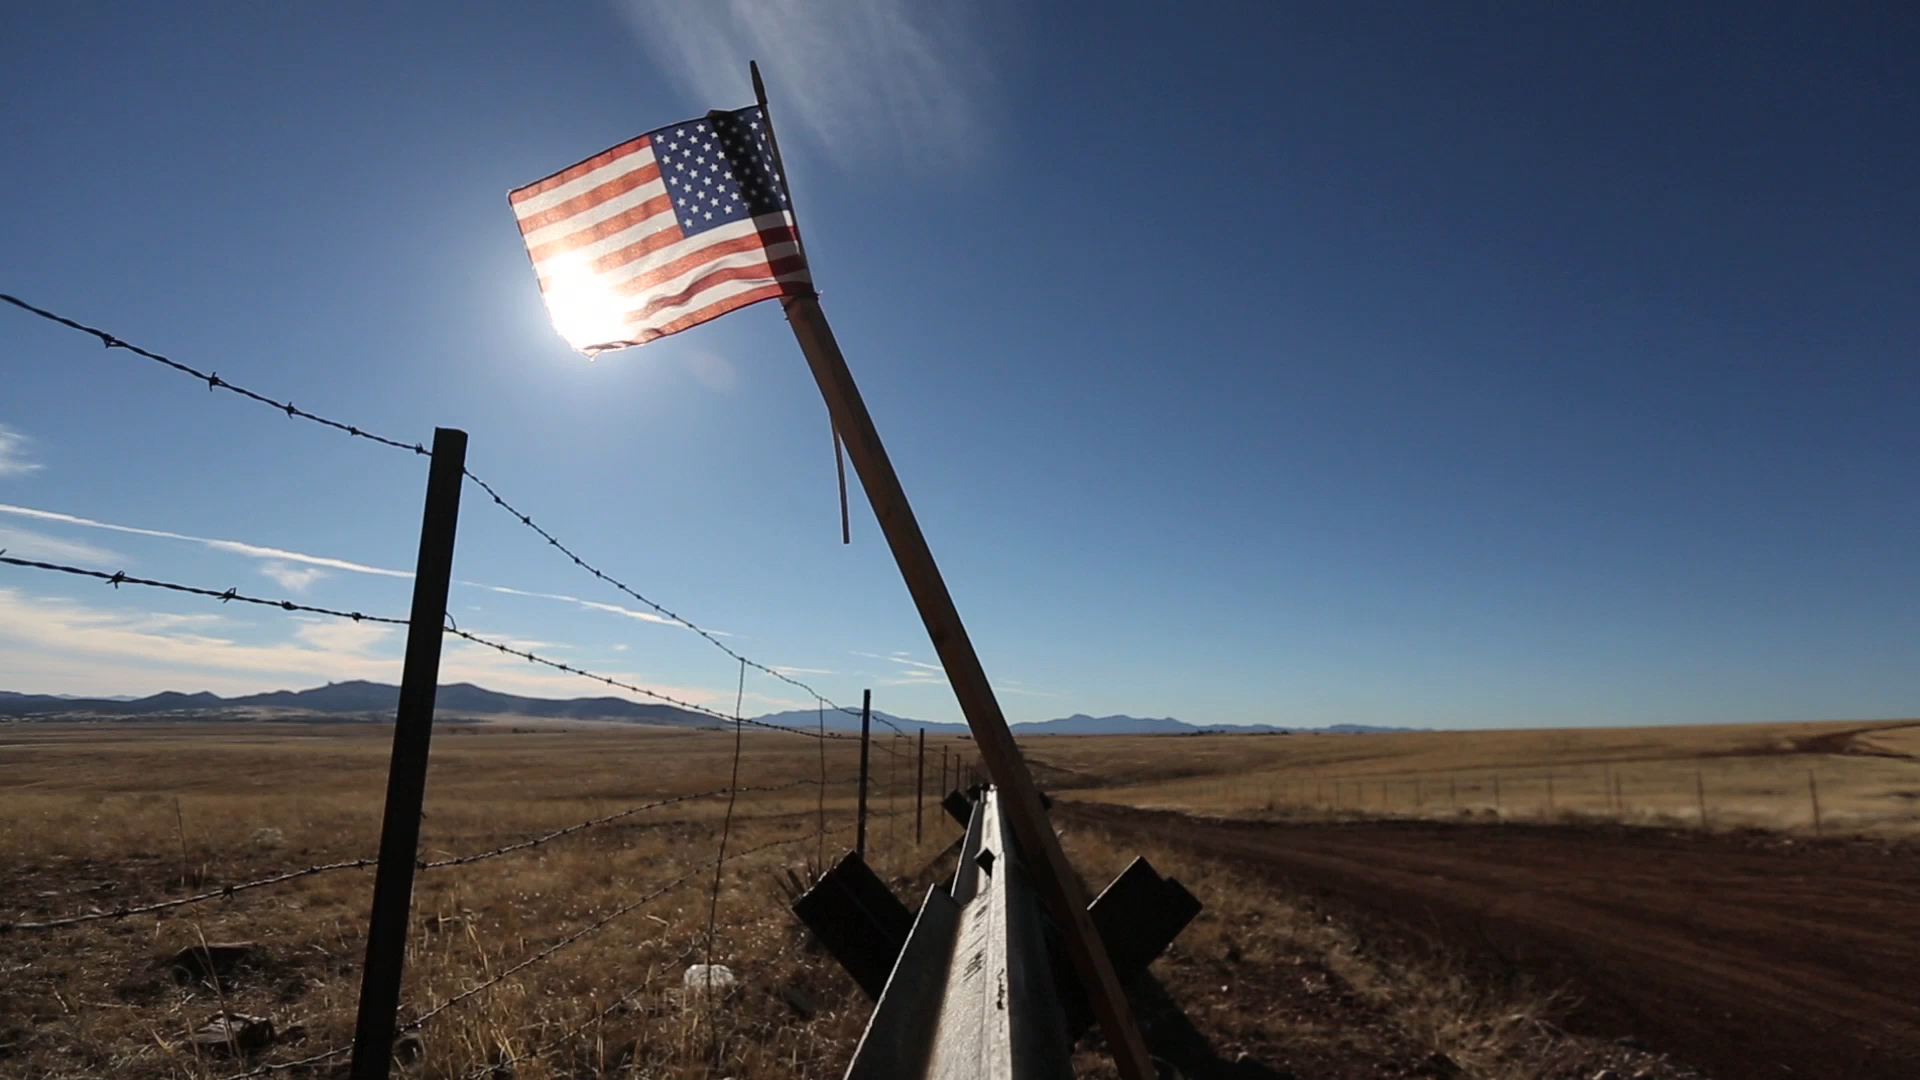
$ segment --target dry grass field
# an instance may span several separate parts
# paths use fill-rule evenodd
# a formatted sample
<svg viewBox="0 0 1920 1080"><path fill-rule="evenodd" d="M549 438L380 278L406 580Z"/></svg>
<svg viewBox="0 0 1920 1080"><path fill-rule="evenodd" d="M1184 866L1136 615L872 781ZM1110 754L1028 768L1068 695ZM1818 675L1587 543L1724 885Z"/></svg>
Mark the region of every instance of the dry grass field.
<svg viewBox="0 0 1920 1080"><path fill-rule="evenodd" d="M1613 821L1663 826L1700 824L1703 804L1708 827L1814 831L1816 795L1822 832L1898 834L1920 830L1920 720L1669 727L1312 735L1223 735L1127 738L1062 736L1037 741L1030 752L1038 774L1054 790L1100 801L1235 817L1272 817L1306 813L1357 816Z"/></svg>
<svg viewBox="0 0 1920 1080"><path fill-rule="evenodd" d="M345 1056L320 1056L350 1041L372 871L350 866L172 909L40 930L24 925L183 897L290 871L370 856L376 847L390 727L286 722L0 726L0 918L17 925L0 935L0 1076L217 1078L318 1058L267 1076L343 1076ZM731 822L711 952L741 978L719 1001L682 993L685 966L706 959L710 891L727 799L704 796L653 807L486 860L425 870L418 878L401 1022L424 1020L399 1048L409 1077L832 1077L841 1073L871 1006L786 912L791 873L804 879L851 844L857 746L775 733L747 734L740 776L741 793ZM1583 1076L1636 1053L1565 1035L1550 1024L1550 992L1514 985L1492 992L1466 984L1459 968L1374 943L1329 912L1231 868L1137 837L1118 843L1091 826L1064 830L1070 854L1096 889L1138 853L1188 882L1208 908L1155 969L1159 979L1142 1003L1156 1044L1192 1077ZM729 786L731 735L670 729L491 724L443 725L436 735L420 856L429 862L489 851L626 809ZM930 742L924 843L914 844L909 744L889 741L901 758L876 751L869 858L909 903L952 869L949 848L961 831L933 806L942 741ZM265 1048L195 1047L188 1034L223 1011L272 1019L276 1038ZM223 976L174 970L168 959L199 943L253 942L258 948ZM1040 740L1038 756L1098 766L1096 742ZM1106 1075L1096 1039L1081 1045L1083 1071ZM1132 743L1114 746L1120 779L1131 775ZM1197 740L1162 745L1199 752L1217 744Z"/></svg>
<svg viewBox="0 0 1920 1080"><path fill-rule="evenodd" d="M856 743L824 743L829 787L820 799L821 743L764 732L746 737L740 785L803 784L739 796L718 908L714 961L738 966L753 981L720 1009L678 1008L680 971L704 957L709 898L726 798L703 797L667 805L483 862L420 873L403 1008L410 1019L663 887L684 882L435 1018L420 1031L425 1076L459 1077L534 1050L610 1007L609 1017L514 1075L615 1075L628 1065L648 1075L703 1075L714 1060L738 1076L824 1075L857 1036L866 1017L846 981L805 951L774 871L806 868L850 845ZM26 922L184 895L292 869L371 855L377 845L390 728L333 724L13 726L0 735L0 917ZM349 1041L373 873L348 868L169 912L0 936L0 1073L18 1076L220 1076L243 1071L244 1062L201 1059L181 1043L188 1028L223 1009L271 1018L284 1033L273 1059L304 1057ZM530 724L445 727L436 736L421 846L426 861L484 851L640 804L729 786L731 736L663 729L539 730ZM880 870L910 878L956 834L941 815L923 848L913 845L910 812L872 822L871 847ZM164 959L200 940L259 942L260 957L228 982L174 978ZM876 812L906 808L906 774L896 771L894 790L874 792ZM816 840L821 813L833 834Z"/></svg>

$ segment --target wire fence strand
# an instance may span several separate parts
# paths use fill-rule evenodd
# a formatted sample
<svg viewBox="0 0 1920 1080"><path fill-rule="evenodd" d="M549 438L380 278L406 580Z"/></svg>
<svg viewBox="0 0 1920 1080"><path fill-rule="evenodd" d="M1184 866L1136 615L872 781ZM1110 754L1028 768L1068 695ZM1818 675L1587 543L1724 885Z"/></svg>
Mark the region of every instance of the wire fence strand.
<svg viewBox="0 0 1920 1080"><path fill-rule="evenodd" d="M409 627L410 620L244 595L232 588L219 590L133 576L121 571L109 572L8 556L0 548L0 564L96 579L116 587L126 584L200 596L227 602L236 601L292 613L316 614L362 622ZM634 693L729 724L734 723L735 718L706 706L676 696L591 671L489 639L448 624L442 628L445 633L507 655ZM801 728L754 719L739 719L740 724L814 738L851 739L845 734L808 731Z"/></svg>
<svg viewBox="0 0 1920 1080"><path fill-rule="evenodd" d="M448 1009L487 991L523 971L602 929L620 918L641 908L704 874L702 868L694 868L636 898L578 930L544 947L522 960L428 1010L398 1029L402 1032L417 1030ZM733 862L770 849L813 840L813 833L755 845L725 857L724 862ZM842 832L853 826L844 826L832 831Z"/></svg>
<svg viewBox="0 0 1920 1080"><path fill-rule="evenodd" d="M127 584L207 597L225 602L238 602L278 609L292 613L311 613L363 622L404 626L409 625L408 620L296 603L289 600L274 600L240 594L237 589L217 590L131 576L122 571L108 572L25 559L5 554L5 549L0 549L0 564L4 564L96 579L115 587Z"/></svg>
<svg viewBox="0 0 1920 1080"><path fill-rule="evenodd" d="M361 427L328 418L297 407L290 401L282 401L229 382L214 372L203 372L189 365L133 344L109 332L41 308L8 294L0 294L0 300L39 317L97 338L105 348L123 350L153 361L207 384L209 390L225 390L282 412L290 418L303 419L374 443L424 456L430 456L430 452L421 442L408 443L378 434Z"/></svg>
<svg viewBox="0 0 1920 1080"><path fill-rule="evenodd" d="M507 655L637 694L729 724L738 724L815 738L848 739L852 736L836 733L817 734L801 728L754 719L737 718L691 701L561 662L453 627L445 627L446 633Z"/></svg>
<svg viewBox="0 0 1920 1080"><path fill-rule="evenodd" d="M313 865L221 887L186 896L41 921L0 921L0 934L15 931L48 930L160 912L186 906L230 898L238 894L319 875L376 866L378 858L364 857ZM617 821L654 809L705 798L716 798L730 793L725 787L654 800L527 839L469 855L417 862L418 870L429 871L474 864L541 846L568 835ZM810 777L784 783L740 787L739 793L769 793L822 783ZM850 777L828 783L850 783L856 780Z"/></svg>
<svg viewBox="0 0 1920 1080"><path fill-rule="evenodd" d="M409 443L297 407L289 400L277 399L224 379L216 372L202 370L131 342L113 333L35 305L10 294L0 293L0 300L40 318L96 338L105 348L123 350L205 383L210 390L224 390L293 417L384 446L423 456L432 456L423 442ZM577 566L674 623L692 631L735 660L827 702L835 710L855 716L858 712L837 704L807 684L773 666L748 658L724 643L715 634L658 603L586 560L506 499L493 486L470 469L463 469L464 475L486 493L490 499ZM899 727L883 717L875 717L883 724L899 732ZM350 614L321 611L325 614Z"/></svg>

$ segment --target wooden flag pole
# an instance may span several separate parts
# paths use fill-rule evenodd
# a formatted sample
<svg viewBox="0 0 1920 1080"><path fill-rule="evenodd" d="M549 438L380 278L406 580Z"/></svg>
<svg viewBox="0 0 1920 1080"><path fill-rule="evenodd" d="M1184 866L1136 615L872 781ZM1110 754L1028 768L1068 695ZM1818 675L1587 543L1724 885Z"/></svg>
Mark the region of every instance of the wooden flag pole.
<svg viewBox="0 0 1920 1080"><path fill-rule="evenodd" d="M817 300L803 297L785 300L788 319L843 438L843 442L967 720L990 778L1000 791L1007 816L1023 849L1038 854L1031 868L1040 894L1059 928L1124 1080L1155 1080L1153 1068L1108 955L1087 912L1087 900L1047 818L1035 786L879 436Z"/></svg>
<svg viewBox="0 0 1920 1080"><path fill-rule="evenodd" d="M1122 1080L1155 1080L1156 1074L1110 958L1089 915L1087 899L1048 820L1038 792L871 417L815 296L783 299L788 319L909 591L947 675L1019 843L1039 858L1030 860L1036 887L1054 920L1109 1045ZM764 86L756 64L750 66L756 98L773 131ZM777 140L772 152L779 163Z"/></svg>
<svg viewBox="0 0 1920 1080"><path fill-rule="evenodd" d="M1155 1071L1110 959L1087 912L1088 901L1047 818L1041 799L852 375L815 297L787 297L783 302L790 323L856 471L965 716L991 781L999 788L1005 812L1024 851L1034 854L1029 861L1035 884L1058 928L1123 1080L1155 1080ZM756 64L751 68L756 96L765 114L767 97Z"/></svg>

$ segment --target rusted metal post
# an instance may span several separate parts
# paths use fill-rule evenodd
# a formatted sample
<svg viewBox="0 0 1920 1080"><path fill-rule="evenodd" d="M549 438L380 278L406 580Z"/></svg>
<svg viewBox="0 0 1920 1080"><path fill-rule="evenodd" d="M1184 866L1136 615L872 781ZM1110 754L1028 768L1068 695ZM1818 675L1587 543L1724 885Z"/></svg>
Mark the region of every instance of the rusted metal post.
<svg viewBox="0 0 1920 1080"><path fill-rule="evenodd" d="M391 757L384 814L350 1070L351 1080L387 1080L391 1063L427 769L467 441L465 431L437 427L433 443Z"/></svg>
<svg viewBox="0 0 1920 1080"><path fill-rule="evenodd" d="M863 691L863 701L861 717L861 738L857 808L856 851L864 861L866 853L867 800L870 759L870 743L871 689Z"/></svg>

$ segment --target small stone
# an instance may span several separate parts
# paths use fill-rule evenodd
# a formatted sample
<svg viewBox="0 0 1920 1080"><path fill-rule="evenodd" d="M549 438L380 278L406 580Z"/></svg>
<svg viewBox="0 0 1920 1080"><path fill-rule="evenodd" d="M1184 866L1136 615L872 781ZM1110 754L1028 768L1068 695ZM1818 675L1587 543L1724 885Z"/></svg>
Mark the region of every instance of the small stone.
<svg viewBox="0 0 1920 1080"><path fill-rule="evenodd" d="M187 982L203 979L228 980L239 967L257 963L262 953L260 946L253 942L195 943L181 949L165 962L172 969L178 981Z"/></svg>
<svg viewBox="0 0 1920 1080"><path fill-rule="evenodd" d="M201 1052L215 1055L237 1052L244 1055L254 1053L272 1044L274 1040L274 1025L269 1018L224 1012L216 1015L190 1034L189 1041Z"/></svg>
<svg viewBox="0 0 1920 1080"><path fill-rule="evenodd" d="M724 965L690 964L683 977L683 985L686 989L695 991L708 990L723 992L730 990L736 983L736 978L732 970Z"/></svg>

